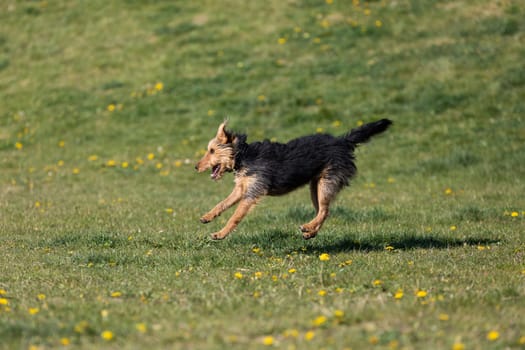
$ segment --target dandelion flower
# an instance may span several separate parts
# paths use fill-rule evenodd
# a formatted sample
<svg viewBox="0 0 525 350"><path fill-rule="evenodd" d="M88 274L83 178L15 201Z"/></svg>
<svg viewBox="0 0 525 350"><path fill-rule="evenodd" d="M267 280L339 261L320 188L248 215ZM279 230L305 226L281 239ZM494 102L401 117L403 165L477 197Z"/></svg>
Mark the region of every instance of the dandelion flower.
<svg viewBox="0 0 525 350"><path fill-rule="evenodd" d="M400 289L394 294L394 298L397 300L399 300L403 298L404 294L402 290Z"/></svg>
<svg viewBox="0 0 525 350"><path fill-rule="evenodd" d="M493 330L489 332L488 333L486 337L488 339L486 340L493 341L497 340L500 336L499 332L494 330Z"/></svg>
<svg viewBox="0 0 525 350"><path fill-rule="evenodd" d="M150 153L147 155L147 159L149 160L153 160L155 158L155 154L154 153Z"/></svg>
<svg viewBox="0 0 525 350"><path fill-rule="evenodd" d="M369 337L369 343L373 345L375 345L379 343L379 338L376 336L374 335Z"/></svg>
<svg viewBox="0 0 525 350"><path fill-rule="evenodd" d="M382 285L383 282L381 280L377 279L373 281L373 285L375 286L379 286Z"/></svg>
<svg viewBox="0 0 525 350"><path fill-rule="evenodd" d="M121 163L121 167L125 169L129 167L129 163L126 161L125 161Z"/></svg>
<svg viewBox="0 0 525 350"><path fill-rule="evenodd" d="M111 159L107 161L106 164L107 167L112 167L116 166L116 161Z"/></svg>
<svg viewBox="0 0 525 350"><path fill-rule="evenodd" d="M450 225L450 230L453 231L454 231L458 228L457 227L456 225L452 225L451 227Z"/></svg>
<svg viewBox="0 0 525 350"><path fill-rule="evenodd" d="M258 271L254 273L254 277L257 279L258 279L262 278L263 274L262 272Z"/></svg>
<svg viewBox="0 0 525 350"><path fill-rule="evenodd" d="M382 21L380 20L376 20L375 23L376 27L378 27L378 28L382 27Z"/></svg>
<svg viewBox="0 0 525 350"><path fill-rule="evenodd" d="M327 321L327 317L323 316L319 316L313 320L313 325L318 327L319 326L323 325Z"/></svg>
<svg viewBox="0 0 525 350"><path fill-rule="evenodd" d="M327 292L324 290L320 290L318 293L318 295L322 297L326 296Z"/></svg>
<svg viewBox="0 0 525 350"><path fill-rule="evenodd" d="M438 317L440 321L448 321L450 319L449 315L445 313L440 313Z"/></svg>
<svg viewBox="0 0 525 350"><path fill-rule="evenodd" d="M116 105L114 104L110 104L107 106L107 110L110 112L111 112L115 111L116 107Z"/></svg>
<svg viewBox="0 0 525 350"><path fill-rule="evenodd" d="M88 161L92 161L90 162L96 161L98 160L98 156L96 155L91 155L88 157Z"/></svg>
<svg viewBox="0 0 525 350"><path fill-rule="evenodd" d="M34 315L38 313L39 313L40 310L38 309L40 308L34 307L35 308L31 307L27 309L29 310L28 311L30 315Z"/></svg>
<svg viewBox="0 0 525 350"><path fill-rule="evenodd" d="M73 168L72 173L72 174L77 175L80 173L80 169L78 168Z"/></svg>
<svg viewBox="0 0 525 350"><path fill-rule="evenodd" d="M183 163L182 161L178 160L174 162L174 166L177 167L181 167Z"/></svg>
<svg viewBox="0 0 525 350"><path fill-rule="evenodd" d="M333 0L325 0L326 4L330 5L333 4Z"/></svg>
<svg viewBox="0 0 525 350"><path fill-rule="evenodd" d="M518 217L519 215L519 213L515 211L514 210L511 214L511 217Z"/></svg>
<svg viewBox="0 0 525 350"><path fill-rule="evenodd" d="M113 292L111 293L111 297L116 298L121 297L122 295L122 293L118 291Z"/></svg>
<svg viewBox="0 0 525 350"><path fill-rule="evenodd" d="M58 142L58 147L62 148L65 147L65 141L62 140Z"/></svg>
<svg viewBox="0 0 525 350"><path fill-rule="evenodd" d="M236 272L234 275L235 278L237 279L241 279L243 278L243 274L240 272Z"/></svg>
<svg viewBox="0 0 525 350"><path fill-rule="evenodd" d="M305 340L307 341L311 341L315 336L315 332L313 331L307 331L304 336Z"/></svg>
<svg viewBox="0 0 525 350"><path fill-rule="evenodd" d="M162 91L164 86L162 82L157 82L155 85L155 90L160 91Z"/></svg>
<svg viewBox="0 0 525 350"><path fill-rule="evenodd" d="M453 350L463 350L465 349L465 345L464 344L460 342L457 342L453 344L452 349Z"/></svg>
<svg viewBox="0 0 525 350"><path fill-rule="evenodd" d="M257 100L261 102L265 102L267 98L266 97L266 96L261 94L261 96L260 94L257 98Z"/></svg>
<svg viewBox="0 0 525 350"><path fill-rule="evenodd" d="M296 269L294 268L292 268L287 271L291 274L292 274L296 273Z"/></svg>
<svg viewBox="0 0 525 350"><path fill-rule="evenodd" d="M41 301L45 300L46 299L46 295L42 293L40 293L37 295L37 299Z"/></svg>
<svg viewBox="0 0 525 350"><path fill-rule="evenodd" d="M339 319L344 317L344 311L337 309L339 310L335 310L334 312L334 316L337 318L339 318Z"/></svg>
<svg viewBox="0 0 525 350"><path fill-rule="evenodd" d="M286 38L282 37L278 39L278 43L279 45L283 45L286 44L287 40Z"/></svg>
<svg viewBox="0 0 525 350"><path fill-rule="evenodd" d="M66 346L70 345L70 341L69 338L64 337L60 339L60 341L61 345Z"/></svg>
<svg viewBox="0 0 525 350"><path fill-rule="evenodd" d="M418 290L416 293L416 297L421 298L422 298L426 297L428 293L426 291L422 290Z"/></svg>
<svg viewBox="0 0 525 350"><path fill-rule="evenodd" d="M210 117L214 116L216 112L214 111L216 110L211 109L209 111L208 109L207 115Z"/></svg>
<svg viewBox="0 0 525 350"><path fill-rule="evenodd" d="M15 143L15 147L17 150L21 150L23 148L23 144L21 142L17 142Z"/></svg>
<svg viewBox="0 0 525 350"><path fill-rule="evenodd" d="M326 261L330 260L330 257L328 253L324 253L320 255L319 258L322 261Z"/></svg>
<svg viewBox="0 0 525 350"><path fill-rule="evenodd" d="M113 332L106 330L101 333L101 338L107 341L109 341L113 340L114 336Z"/></svg>
<svg viewBox="0 0 525 350"><path fill-rule="evenodd" d="M145 323L137 323L135 326L136 330L141 333L146 333L147 331L147 327Z"/></svg>
<svg viewBox="0 0 525 350"><path fill-rule="evenodd" d="M4 298L0 298L0 305L5 306L9 305L9 303L8 299Z"/></svg>
<svg viewBox="0 0 525 350"><path fill-rule="evenodd" d="M453 192L454 191L450 188L446 188L444 192L446 196L447 195L451 195Z"/></svg>
<svg viewBox="0 0 525 350"><path fill-rule="evenodd" d="M262 343L267 346L270 346L274 344L274 338L271 336L267 336L263 338Z"/></svg>

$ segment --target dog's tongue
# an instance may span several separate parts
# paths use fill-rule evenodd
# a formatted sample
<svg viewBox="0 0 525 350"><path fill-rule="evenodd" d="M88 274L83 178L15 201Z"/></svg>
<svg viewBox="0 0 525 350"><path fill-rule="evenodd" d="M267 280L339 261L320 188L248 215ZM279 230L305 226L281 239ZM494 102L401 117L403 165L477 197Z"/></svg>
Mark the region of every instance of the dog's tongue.
<svg viewBox="0 0 525 350"><path fill-rule="evenodd" d="M213 167L212 170L211 178L214 179L216 179L219 173L220 169L220 165L217 165Z"/></svg>

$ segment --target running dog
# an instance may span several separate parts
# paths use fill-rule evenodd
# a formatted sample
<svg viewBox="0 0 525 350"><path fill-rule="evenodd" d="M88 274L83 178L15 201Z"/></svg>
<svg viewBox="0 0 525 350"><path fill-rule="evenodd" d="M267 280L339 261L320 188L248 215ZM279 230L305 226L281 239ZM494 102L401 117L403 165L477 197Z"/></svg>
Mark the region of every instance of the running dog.
<svg viewBox="0 0 525 350"><path fill-rule="evenodd" d="M203 223L208 223L232 206L239 203L234 213L222 230L212 234L211 238L215 240L224 239L240 222L261 197L266 195L275 196L286 194L304 185L309 184L312 203L317 214L311 221L300 226L304 239L311 239L317 235L329 213L330 204L340 190L349 184L349 180L355 175L357 169L354 160L354 151L358 144L366 142L374 135L384 132L393 122L387 119L383 119L356 128L338 138L328 134L316 134L295 139L285 144L267 141L247 143L247 136L226 129L226 121L220 125L214 138L209 141L206 152L195 168L199 173L211 168L211 179L220 180L226 172L234 172L235 185L231 194L199 219Z"/></svg>

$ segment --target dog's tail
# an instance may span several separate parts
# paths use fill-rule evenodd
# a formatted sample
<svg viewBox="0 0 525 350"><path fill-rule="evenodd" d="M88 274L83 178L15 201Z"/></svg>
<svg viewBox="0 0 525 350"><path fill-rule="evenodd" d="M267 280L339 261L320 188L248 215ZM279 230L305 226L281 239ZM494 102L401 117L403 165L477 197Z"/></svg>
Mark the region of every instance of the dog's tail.
<svg viewBox="0 0 525 350"><path fill-rule="evenodd" d="M388 119L382 119L375 122L365 124L357 128L353 129L348 133L344 135L344 139L349 143L355 145L366 142L373 136L380 133L384 132L392 123L392 121Z"/></svg>

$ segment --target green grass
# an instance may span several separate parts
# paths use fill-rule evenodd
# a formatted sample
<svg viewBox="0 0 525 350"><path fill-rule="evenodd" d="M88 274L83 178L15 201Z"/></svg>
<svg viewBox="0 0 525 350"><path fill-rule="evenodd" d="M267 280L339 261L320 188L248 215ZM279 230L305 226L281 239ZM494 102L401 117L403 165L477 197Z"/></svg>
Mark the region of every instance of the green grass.
<svg viewBox="0 0 525 350"><path fill-rule="evenodd" d="M2 349L98 348L129 349L141 348L430 349L516 349L525 347L525 199L525 131L524 6L517 1L376 1L364 2L307 0L295 1L209 1L187 2L119 0L97 1L1 1L0 8L0 343ZM271 138L281 141L321 130L340 135L360 123L386 117L394 120L394 127L357 151L359 173L350 187L341 193L319 237L303 242L298 227L314 215L306 188L285 197L265 199L224 242L211 242L208 235L225 224L230 212L204 227L198 218L229 193L233 184L231 176L216 184L192 168L220 122L227 116L233 129L248 133L250 141ZM104 340L102 332L111 331L114 339ZM498 332L494 340L486 339L490 331ZM329 261L318 258L326 252Z"/></svg>

